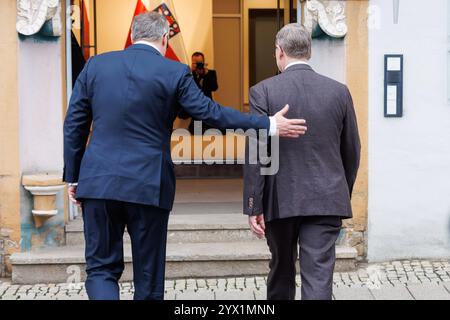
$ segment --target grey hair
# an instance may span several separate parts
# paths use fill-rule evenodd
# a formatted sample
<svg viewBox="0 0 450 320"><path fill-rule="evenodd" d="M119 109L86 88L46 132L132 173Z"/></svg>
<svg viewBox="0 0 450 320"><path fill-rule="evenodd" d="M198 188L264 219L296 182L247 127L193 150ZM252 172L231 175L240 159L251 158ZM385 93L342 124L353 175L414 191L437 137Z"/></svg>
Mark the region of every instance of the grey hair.
<svg viewBox="0 0 450 320"><path fill-rule="evenodd" d="M160 14L156 12L148 12L136 16L133 21L131 35L133 43L140 40L144 40L152 42L159 40L167 33L171 30L168 22L165 17Z"/></svg>
<svg viewBox="0 0 450 320"><path fill-rule="evenodd" d="M292 58L299 59L305 59L309 60L311 57L311 45L312 41L310 32L303 26L299 23L292 23L283 27L278 33L276 37L276 44L283 49L287 56Z"/></svg>

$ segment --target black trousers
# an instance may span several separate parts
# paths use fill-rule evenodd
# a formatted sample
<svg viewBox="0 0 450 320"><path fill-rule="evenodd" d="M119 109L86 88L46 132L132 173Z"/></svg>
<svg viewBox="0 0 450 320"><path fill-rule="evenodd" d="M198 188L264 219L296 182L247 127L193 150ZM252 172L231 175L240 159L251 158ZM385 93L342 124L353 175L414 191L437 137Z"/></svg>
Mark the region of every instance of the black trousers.
<svg viewBox="0 0 450 320"><path fill-rule="evenodd" d="M164 300L164 287L166 252L167 231L169 211L154 207L117 201L84 199L82 204L86 247L85 251L87 276L86 285L87 294L91 300L120 300L120 293L118 282L124 269L123 238L125 227L130 235L132 247L135 300Z"/></svg>
<svg viewBox="0 0 450 320"><path fill-rule="evenodd" d="M312 217L298 217L275 220L266 223L266 237L272 256L270 263L270 272L268 277L267 294L267 300L294 300L296 293L296 262L299 254L301 281L301 300L332 300L333 273L335 264L335 244L340 232L342 221L341 217L333 216L314 216Z"/></svg>

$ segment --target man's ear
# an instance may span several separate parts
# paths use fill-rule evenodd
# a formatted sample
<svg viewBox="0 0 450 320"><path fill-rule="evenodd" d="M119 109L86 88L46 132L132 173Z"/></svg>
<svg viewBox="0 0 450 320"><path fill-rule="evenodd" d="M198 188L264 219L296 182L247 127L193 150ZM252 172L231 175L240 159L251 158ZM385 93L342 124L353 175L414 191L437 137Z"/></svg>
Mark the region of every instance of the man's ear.
<svg viewBox="0 0 450 320"><path fill-rule="evenodd" d="M284 57L285 57L285 53L283 49L280 47L279 52L280 50L280 59Z"/></svg>
<svg viewBox="0 0 450 320"><path fill-rule="evenodd" d="M167 34L164 34L163 39L163 44L166 49L168 47L169 37L169 33L165 33Z"/></svg>

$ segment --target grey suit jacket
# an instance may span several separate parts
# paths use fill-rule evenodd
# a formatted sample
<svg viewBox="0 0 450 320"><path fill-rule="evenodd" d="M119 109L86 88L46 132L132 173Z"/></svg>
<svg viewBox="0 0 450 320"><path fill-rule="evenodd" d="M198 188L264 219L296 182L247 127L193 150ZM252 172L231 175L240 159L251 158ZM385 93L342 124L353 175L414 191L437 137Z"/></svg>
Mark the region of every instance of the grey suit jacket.
<svg viewBox="0 0 450 320"><path fill-rule="evenodd" d="M316 73L308 64L293 65L283 73L258 84L250 89L250 113L273 116L287 104L291 105L287 118L301 118L307 121L308 130L305 136L295 139L279 138L279 170L277 174L269 176L261 175L261 163L249 165L249 150L247 141L246 164L244 168L244 213L248 215L265 214L265 221L301 216L340 216L344 218L352 218L351 196L360 162L360 142L356 117L351 94L345 85ZM264 142L260 138L259 145L265 147ZM247 139L257 139L254 136Z"/></svg>

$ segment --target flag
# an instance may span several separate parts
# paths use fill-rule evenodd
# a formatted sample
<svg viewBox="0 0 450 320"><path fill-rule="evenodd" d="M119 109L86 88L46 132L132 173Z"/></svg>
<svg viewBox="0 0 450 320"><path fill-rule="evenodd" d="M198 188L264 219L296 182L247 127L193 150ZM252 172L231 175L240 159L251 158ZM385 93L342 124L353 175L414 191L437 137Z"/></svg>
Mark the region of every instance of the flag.
<svg viewBox="0 0 450 320"><path fill-rule="evenodd" d="M133 17L134 20L134 17L143 13L147 12L147 8L145 6L142 2L142 0L138 0L137 3L136 8ZM130 28L128 36L125 47L125 49L132 45L131 34L131 25Z"/></svg>
<svg viewBox="0 0 450 320"><path fill-rule="evenodd" d="M171 0L159 1L163 2L153 10L165 16L170 26L170 35L169 46L166 55L167 58L187 64L189 63L187 57L186 51L184 45L183 39L181 33L180 25L176 19L173 5ZM158 1L151 1L153 5L153 3Z"/></svg>
<svg viewBox="0 0 450 320"><path fill-rule="evenodd" d="M82 18L83 23L82 28L83 37L83 42L81 47L83 48L83 55L86 61L90 58L90 26L88 14L86 9L86 5L85 2L87 1L82 1L82 10L83 20Z"/></svg>
<svg viewBox="0 0 450 320"><path fill-rule="evenodd" d="M188 56L187 56L181 32L180 26L176 18L173 4L171 0L151 0L150 2L153 11L158 12L164 16L169 23L170 27L169 42L169 46L166 53L166 57L173 60L181 62L185 64L189 64ZM142 2L142 0L138 0L135 12L133 18L137 15L148 11ZM129 33L125 47L126 48L132 44L131 37L131 27Z"/></svg>

